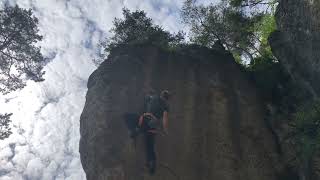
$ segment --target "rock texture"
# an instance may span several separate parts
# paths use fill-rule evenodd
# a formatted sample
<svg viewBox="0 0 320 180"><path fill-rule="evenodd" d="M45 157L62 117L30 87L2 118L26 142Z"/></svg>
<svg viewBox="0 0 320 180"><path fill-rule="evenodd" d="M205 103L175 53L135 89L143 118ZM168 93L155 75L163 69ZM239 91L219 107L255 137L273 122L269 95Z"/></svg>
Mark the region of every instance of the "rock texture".
<svg viewBox="0 0 320 180"><path fill-rule="evenodd" d="M264 120L265 112L256 91L242 73L230 54L222 50L211 50L194 46L181 48L173 53L154 47L142 45L133 47L123 47L113 51L107 60L91 75L89 79L85 105L80 122L81 133L80 146L81 161L88 180L221 180L284 180L277 175L281 167L278 161L277 146ZM138 139L135 145L129 137L122 116L125 112L135 112L139 110L145 92L151 89L158 91L162 89L169 89L173 94L170 105L170 131L168 136L158 135L156 145L158 160L158 168L155 176L148 176L144 167L144 151L142 139Z"/></svg>
<svg viewBox="0 0 320 180"><path fill-rule="evenodd" d="M302 101L307 102L311 102L312 99L320 98L320 21L320 0L280 0L276 13L277 31L271 34L269 40L274 54L284 66L291 76L294 82L298 85L297 87L301 89L301 93L304 98ZM314 158L312 164L312 179L320 179L320 154L318 153L318 158ZM290 152L293 148L284 142L281 142L283 148L286 152ZM278 129L278 134L283 137L287 135L284 127L280 132ZM292 159L292 157L286 157L283 159ZM286 153L285 156L290 156L290 153Z"/></svg>
<svg viewBox="0 0 320 180"><path fill-rule="evenodd" d="M269 41L271 45L274 54L285 67L295 81L303 87L306 91L305 93L307 98L319 98L320 94L320 19L320 0L280 0L276 13L277 31L271 34Z"/></svg>

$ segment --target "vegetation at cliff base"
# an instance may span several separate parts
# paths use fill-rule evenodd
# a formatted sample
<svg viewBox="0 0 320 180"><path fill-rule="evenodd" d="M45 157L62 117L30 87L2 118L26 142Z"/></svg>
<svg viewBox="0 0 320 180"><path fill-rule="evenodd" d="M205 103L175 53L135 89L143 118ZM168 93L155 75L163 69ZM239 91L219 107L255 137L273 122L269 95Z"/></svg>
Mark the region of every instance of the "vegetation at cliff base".
<svg viewBox="0 0 320 180"><path fill-rule="evenodd" d="M294 116L294 120L291 124L292 128L292 135L294 142L298 148L298 156L297 156L300 163L311 160L316 152L320 150L320 102L319 100L300 107L299 111L296 112Z"/></svg>

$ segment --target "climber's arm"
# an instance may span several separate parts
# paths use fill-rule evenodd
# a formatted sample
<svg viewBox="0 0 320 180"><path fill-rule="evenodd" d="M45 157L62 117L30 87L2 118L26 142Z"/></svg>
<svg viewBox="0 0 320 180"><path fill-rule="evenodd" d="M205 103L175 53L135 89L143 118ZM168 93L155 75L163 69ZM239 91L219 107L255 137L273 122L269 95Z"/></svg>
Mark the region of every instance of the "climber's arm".
<svg viewBox="0 0 320 180"><path fill-rule="evenodd" d="M167 133L168 131L168 111L164 111L163 114L163 127L165 132Z"/></svg>

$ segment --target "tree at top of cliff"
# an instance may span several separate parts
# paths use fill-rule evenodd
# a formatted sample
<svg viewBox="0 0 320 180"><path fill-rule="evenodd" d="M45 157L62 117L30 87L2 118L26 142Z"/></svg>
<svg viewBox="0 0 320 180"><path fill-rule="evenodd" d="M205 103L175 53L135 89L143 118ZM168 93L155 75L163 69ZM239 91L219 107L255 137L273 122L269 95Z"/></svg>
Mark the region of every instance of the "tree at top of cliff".
<svg viewBox="0 0 320 180"><path fill-rule="evenodd" d="M196 0L186 0L182 10L182 16L185 23L191 26L191 41L198 44L210 47L218 40L230 51L231 51L237 61L249 60L253 64L255 57L267 56L271 59L275 59L267 42L266 38L275 28L275 23L273 15L274 7L269 11L267 7L264 12L249 9L245 9L244 2L247 2L249 7L251 7L255 4L264 3L264 1L224 0L217 4L211 4L206 6L198 4Z"/></svg>
<svg viewBox="0 0 320 180"><path fill-rule="evenodd" d="M208 6L196 5L194 1L190 0L187 0L184 5L182 13L183 18L184 22L191 25L191 41L198 44L210 47L217 41L221 41L224 46L230 51L238 55L244 54L249 58L253 59L252 55L248 47L250 47L254 37L254 34L251 27L255 20L249 18L245 16L243 12L234 10L234 8L228 7L226 4L222 3L218 5L210 5Z"/></svg>
<svg viewBox="0 0 320 180"><path fill-rule="evenodd" d="M191 26L191 42L205 46L212 47L218 41L222 43L233 55L236 61L240 64L244 64L246 71L258 87L267 101L278 103L274 94L283 95L282 87L289 87L287 80L287 75L272 53L268 40L269 34L275 30L276 26L274 14L276 5L276 0L223 0L219 3L215 4L204 5L197 3L197 0L186 0L182 10L182 16L185 23ZM260 8L262 6L265 8Z"/></svg>
<svg viewBox="0 0 320 180"><path fill-rule="evenodd" d="M124 8L123 13L124 19L117 18L113 21L114 26L111 30L113 36L108 39L105 45L105 51L108 53L114 48L120 45L126 44L130 44L149 43L154 45L158 45L162 47L180 43L184 39L182 34L180 31L178 34L174 35L165 30L160 26L153 24L152 19L148 17L144 11L138 11L130 12L130 10Z"/></svg>

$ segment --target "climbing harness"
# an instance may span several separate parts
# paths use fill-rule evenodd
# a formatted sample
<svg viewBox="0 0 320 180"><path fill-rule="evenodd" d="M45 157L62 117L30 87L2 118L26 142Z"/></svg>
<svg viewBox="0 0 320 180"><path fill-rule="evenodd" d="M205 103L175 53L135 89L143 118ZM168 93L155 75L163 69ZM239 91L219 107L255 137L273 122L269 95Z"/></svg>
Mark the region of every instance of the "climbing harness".
<svg viewBox="0 0 320 180"><path fill-rule="evenodd" d="M147 112L148 113L144 113L140 116L138 124L140 128L142 127L145 120L143 119L147 118L151 119L149 120L149 124L150 126L150 121L154 121L154 122L158 121L158 118L155 117L154 114ZM148 132L157 134L155 133L159 133L158 132L156 129L156 127L148 127L151 128L146 131Z"/></svg>

